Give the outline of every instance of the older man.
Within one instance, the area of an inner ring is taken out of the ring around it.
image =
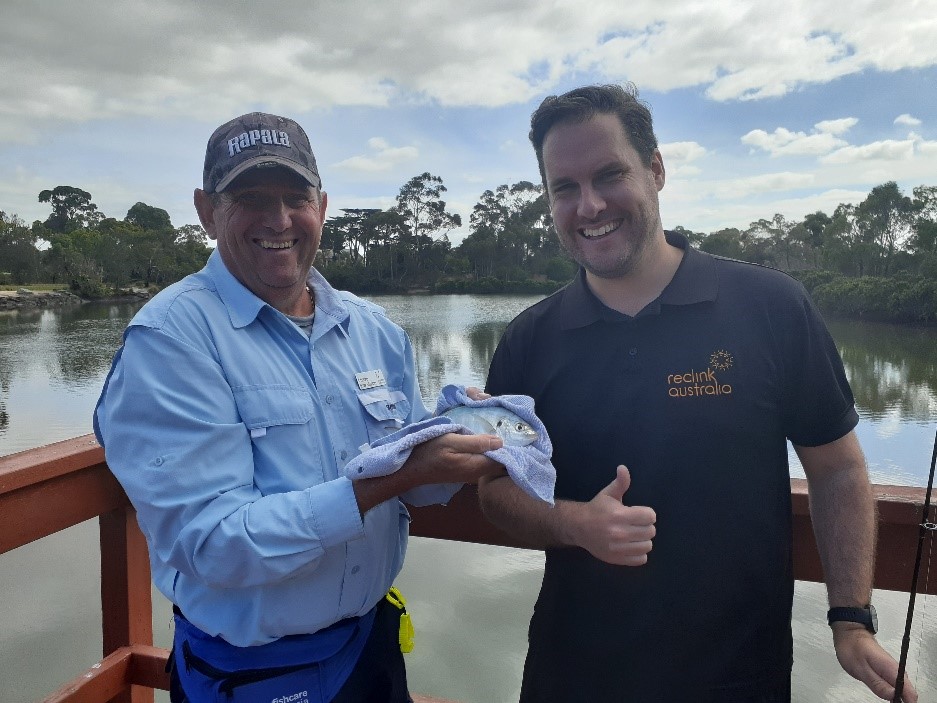
[[[416,447],[402,468],[391,475],[351,482],[341,472],[361,447],[429,414],[421,401],[409,338],[375,305],[334,289],[313,267],[328,204],[307,135],[294,120],[256,112],[229,121],[212,134],[206,150],[203,185],[193,196],[200,220],[217,247],[205,268],[163,291],[144,306],[129,325],[95,411],[96,430],[110,466],[131,499],[148,542],[155,586],[176,606],[171,700],[199,703],[223,694],[231,701],[358,701],[404,702],[409,700],[398,638],[400,610],[385,599],[405,556],[409,517],[403,502],[446,501],[458,483],[471,482],[500,466],[482,453],[501,446],[497,437],[448,434]]]

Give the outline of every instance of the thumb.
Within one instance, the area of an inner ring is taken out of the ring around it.
[[[615,479],[606,487],[600,491],[600,494],[609,496],[619,501],[623,499],[624,494],[628,491],[631,482],[630,471],[623,465],[617,466],[617,474]]]

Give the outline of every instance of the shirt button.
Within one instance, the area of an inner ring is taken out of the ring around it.
[[[629,351],[629,355],[634,356],[636,356],[638,352],[637,348],[631,348]]]
[[[327,397],[326,395],[326,402],[327,404],[331,404],[333,401],[333,397],[332,395],[328,395]]]
[[[357,566],[352,567],[351,572],[353,574],[357,574],[360,570],[360,566],[356,565]]]
[[[163,463],[163,458],[161,457],[157,457],[154,462],[157,466],[161,466]]]
[[[347,458],[347,454],[348,454],[346,450],[342,450],[340,453],[340,458],[343,460]]]

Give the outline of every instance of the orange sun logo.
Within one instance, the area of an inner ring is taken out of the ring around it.
[[[711,355],[710,362],[711,366],[720,371],[724,371],[732,367],[734,360],[732,356],[728,351],[722,350],[718,350]]]

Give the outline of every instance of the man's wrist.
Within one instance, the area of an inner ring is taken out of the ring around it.
[[[878,627],[877,615],[874,606],[870,603],[862,607],[831,607],[827,614],[828,623],[831,627],[846,630],[860,628],[865,629],[873,635],[877,633]]]

